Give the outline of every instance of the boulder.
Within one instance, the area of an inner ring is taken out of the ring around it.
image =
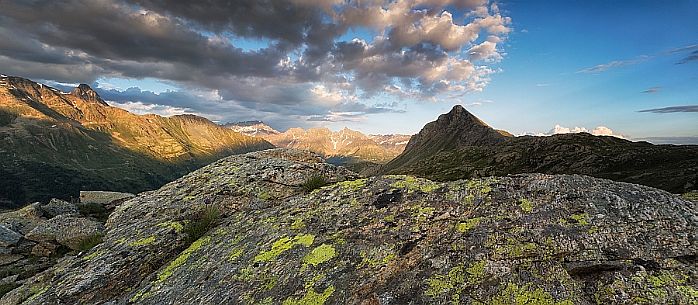
[[[100,204],[106,207],[107,206],[112,205],[116,202],[121,202],[129,199],[135,196],[134,194],[117,192],[103,191],[80,191],[80,203],[87,204]]]
[[[80,213],[76,205],[56,198],[50,200],[50,202],[44,205],[40,206],[40,208],[44,213],[47,218],[51,218],[60,215],[75,215]]]
[[[12,230],[21,234],[26,234],[34,228],[39,223],[45,220],[43,217],[43,213],[40,207],[42,205],[37,202],[24,207],[18,210],[0,214],[0,224]]]
[[[13,245],[17,244],[22,237],[22,235],[10,229],[9,229],[3,225],[0,225],[0,246],[5,247],[13,246]]]
[[[100,234],[104,231],[104,224],[90,219],[69,215],[60,215],[40,224],[25,236],[27,239],[39,242],[48,242],[55,241],[72,249],[79,249],[81,243],[85,240]]]

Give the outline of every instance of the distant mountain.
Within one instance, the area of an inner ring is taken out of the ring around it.
[[[455,106],[449,113],[442,115],[435,121],[427,124],[418,135],[413,136],[404,152],[381,168],[381,173],[418,175],[436,180],[454,180],[466,178],[488,176],[499,176],[518,173],[581,174],[597,177],[652,186],[676,193],[681,193],[698,188],[698,146],[653,145],[646,142],[633,142],[615,137],[591,135],[587,133],[565,134],[541,137],[529,136],[514,137],[507,133],[493,129],[460,106]]]
[[[360,132],[345,128],[336,132],[326,128],[312,128],[308,129],[296,128],[291,128],[284,132],[280,132],[260,121],[246,121],[248,122],[231,123],[224,126],[247,135],[261,137],[278,147],[301,149],[306,150],[320,154],[327,158],[329,162],[348,166],[355,170],[361,170],[365,167],[374,164],[384,164],[402,152],[410,137],[409,135],[372,135],[368,136]]]
[[[242,121],[244,122],[229,123],[222,126],[233,130],[240,133],[250,136],[262,136],[279,134],[280,132],[260,121]]]
[[[87,85],[82,84],[69,93],[64,92],[23,78],[2,76],[0,80],[0,205],[20,205],[33,201],[46,200],[53,197],[68,199],[78,196],[78,191],[95,189],[131,192],[138,192],[156,188],[193,170],[227,155],[264,149],[274,147],[262,139],[246,136],[220,126],[204,118],[192,115],[165,117],[154,115],[136,115],[122,109],[109,106]]]

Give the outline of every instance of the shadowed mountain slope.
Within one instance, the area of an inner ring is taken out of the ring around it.
[[[450,113],[442,115],[435,121],[427,124],[420,133],[411,139],[404,152],[382,168],[382,172],[394,174],[409,174],[442,181],[495,175],[500,176],[519,173],[580,174],[652,186],[676,193],[681,193],[698,188],[698,146],[655,145],[645,142],[634,142],[614,137],[590,135],[586,133],[564,134],[542,137],[527,136],[513,137],[505,132],[495,130],[485,124],[460,106],[455,106]]]

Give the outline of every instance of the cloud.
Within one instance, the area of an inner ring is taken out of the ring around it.
[[[583,69],[576,72],[579,73],[597,73],[604,72],[610,69],[616,68],[638,64],[646,61],[652,58],[651,56],[643,55],[637,57],[633,59],[623,60],[617,60]]]
[[[345,112],[340,108],[356,103],[368,105],[371,97],[380,94],[413,99],[427,99],[446,93],[482,91],[497,70],[491,66],[504,57],[501,46],[510,31],[511,19],[501,13],[497,5],[486,0],[341,1],[337,0],[216,0],[194,1],[120,0],[13,1],[3,1],[0,13],[0,64],[3,73],[67,83],[92,83],[103,77],[153,78],[175,83],[184,91],[213,92],[220,98],[216,103],[250,112],[274,112],[304,121],[307,117]],[[178,96],[176,107],[198,110],[212,102],[198,102]],[[345,39],[351,29],[373,34],[360,39]],[[245,41],[256,42],[255,47],[246,47]],[[152,104],[170,105],[160,101]]]
[[[641,55],[631,59],[621,60],[617,60],[579,70],[577,73],[600,73],[612,69],[627,66],[639,64],[658,57],[667,56],[684,53],[688,51],[693,51],[676,64],[683,64],[692,61],[698,60],[698,44],[695,44],[662,51],[651,55]]]
[[[647,89],[641,92],[644,93],[656,93],[660,91],[661,87],[659,86],[654,86],[656,87],[652,87]]]
[[[633,139],[633,140],[638,141],[646,141],[655,144],[664,144],[687,145],[698,145],[698,136],[688,136],[686,137],[649,137]]]
[[[678,62],[677,64],[683,64],[688,63],[694,61],[698,61],[698,50],[696,50],[692,52],[687,56]]]
[[[129,101],[121,103],[111,101],[107,103],[111,106],[121,108],[126,110],[132,113],[139,114],[155,114],[163,116],[169,116],[185,114],[199,114],[187,108],[172,107],[172,106],[153,104],[145,104],[141,102],[131,102]]]
[[[659,108],[640,110],[637,112],[656,113],[671,113],[692,112],[698,112],[698,105],[687,105],[683,106],[674,106]]]
[[[593,135],[600,136],[612,136],[620,138],[626,138],[626,136],[616,133],[611,129],[605,126],[598,126],[590,131],[584,127],[575,127],[571,128],[562,126],[557,123],[551,130],[546,133],[540,133],[535,135],[540,136],[546,136],[558,134],[581,133],[589,133]]]

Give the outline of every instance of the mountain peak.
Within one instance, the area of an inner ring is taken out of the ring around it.
[[[102,99],[96,91],[92,89],[89,85],[85,84],[80,84],[79,86],[74,89],[71,93],[73,95],[81,98],[85,100],[97,102],[104,105],[107,105]]]
[[[485,146],[496,145],[503,142],[510,137],[492,128],[460,105],[455,105],[450,112],[440,115],[438,119],[425,125],[419,133],[411,138],[402,154],[387,164],[387,169],[394,169],[416,160],[436,153],[440,151],[447,150],[456,149],[469,146]]]

